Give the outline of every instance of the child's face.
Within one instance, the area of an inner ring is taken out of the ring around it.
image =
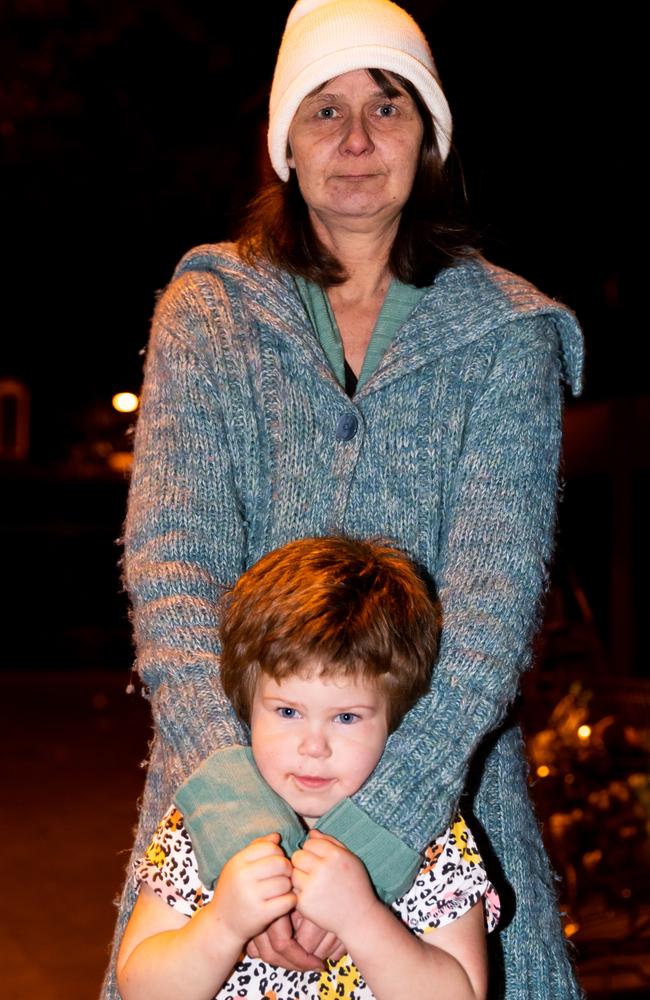
[[[267,782],[309,825],[340,801],[356,792],[374,769],[382,754],[388,733],[385,695],[376,684],[362,678],[320,677],[317,666],[313,673],[303,676],[292,676],[279,683],[262,672],[255,691],[251,712],[252,751],[258,768]]]

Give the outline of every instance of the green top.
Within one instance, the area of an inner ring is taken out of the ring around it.
[[[393,278],[389,287],[372,335],[355,389],[359,390],[376,369],[397,331],[428,289],[402,283]],[[342,387],[346,387],[344,350],[338,326],[326,290],[317,284],[296,275],[295,281],[300,296],[335,376]]]

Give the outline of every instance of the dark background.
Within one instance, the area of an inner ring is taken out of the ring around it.
[[[0,378],[19,379],[32,394],[29,461],[2,463],[2,542],[12,587],[5,605],[10,628],[4,646],[6,664],[83,665],[90,657],[103,666],[126,667],[131,655],[117,565],[126,480],[107,468],[107,452],[129,448],[130,417],[118,417],[109,405],[114,391],[140,388],[143,350],[156,293],[168,280],[179,257],[194,244],[228,238],[265,170],[265,108],[275,56],[289,4],[202,4],[195,0],[117,1],[25,0],[0,7],[0,202],[3,300]],[[455,142],[465,174],[473,221],[481,232],[486,256],[526,277],[576,310],[585,330],[587,367],[579,430],[567,433],[567,488],[557,551],[578,574],[610,658],[618,648],[624,671],[642,672],[636,579],[649,553],[642,512],[648,496],[647,455],[641,456],[648,387],[637,334],[620,307],[621,204],[625,183],[624,143],[616,128],[624,99],[616,16],[601,20],[573,4],[406,2],[430,40],[455,121]]]

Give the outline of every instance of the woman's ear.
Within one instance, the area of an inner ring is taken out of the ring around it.
[[[295,162],[292,155],[291,148],[289,142],[287,142],[286,153],[287,164],[291,168],[295,168]]]

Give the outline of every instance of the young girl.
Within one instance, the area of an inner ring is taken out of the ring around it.
[[[140,894],[124,936],[118,960],[118,979],[123,999],[264,998],[271,1000],[333,997],[354,999],[406,997],[471,1000],[487,995],[485,929],[496,926],[499,904],[471,835],[460,815],[442,837],[430,844],[412,888],[389,908],[377,898],[362,862],[342,844],[314,828],[320,818],[338,808],[363,785],[381,757],[388,736],[428,686],[438,638],[439,612],[407,557],[389,546],[338,538],[298,540],[266,556],[243,575],[225,601],[221,628],[223,688],[251,732],[251,754],[262,778],[302,820],[309,833],[302,847],[286,857],[276,831],[255,839],[228,861],[212,890],[200,877],[199,866],[182,812],[173,804],[159,825],[149,849],[134,870]],[[347,954],[321,971],[290,972],[242,955],[248,941],[285,913],[312,920],[342,942]],[[204,802],[209,769],[203,764],[196,789],[191,778],[177,797],[192,810],[192,802]]]

